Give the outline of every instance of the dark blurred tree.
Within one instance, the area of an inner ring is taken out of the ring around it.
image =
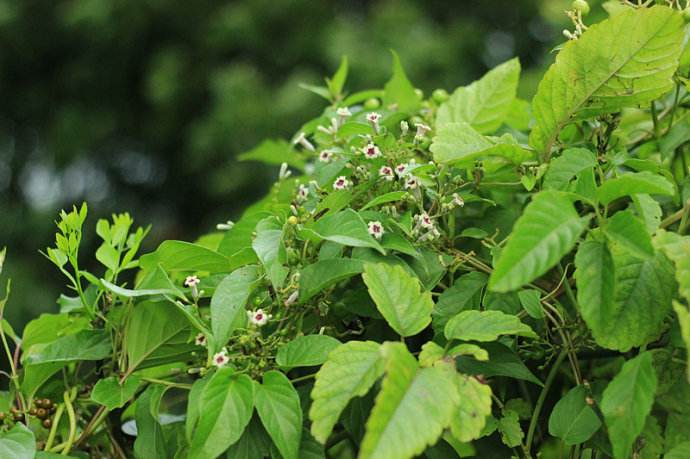
[[[140,224],[154,224],[149,248],[163,238],[191,239],[233,216],[265,190],[274,171],[256,164],[233,161],[234,156],[266,137],[289,137],[310,114],[317,115],[324,104],[315,96],[298,88],[298,82],[316,83],[333,71],[343,53],[351,58],[349,88],[378,87],[388,78],[391,47],[398,51],[411,79],[425,92],[441,86],[450,90],[481,75],[486,69],[517,54],[524,68],[541,68],[544,51],[558,41],[566,0],[351,1],[275,0],[212,1],[120,0],[0,0],[0,244],[9,246],[8,273],[16,279],[10,316],[16,323],[52,306],[62,279],[36,251],[51,242],[54,215],[61,208],[87,199],[93,212],[89,220],[94,226],[97,216],[128,209]],[[534,89],[528,82],[522,90],[528,96]]]

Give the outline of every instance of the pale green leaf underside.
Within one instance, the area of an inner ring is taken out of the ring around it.
[[[458,389],[459,400],[458,409],[453,417],[451,421],[450,427],[452,435],[461,442],[467,442],[479,438],[486,424],[486,419],[491,413],[491,406],[492,402],[491,393],[491,387],[487,384],[482,384],[475,377],[459,374],[456,381]]]
[[[547,190],[537,194],[525,209],[523,214],[516,222],[509,240],[497,263],[489,281],[489,290],[504,292],[514,290],[542,275],[572,249],[587,224],[588,219],[579,217],[570,199],[559,192]]]
[[[661,96],[673,87],[672,76],[677,68],[683,41],[683,21],[679,13],[667,7],[656,6],[652,8],[628,9],[591,27],[577,40],[568,41],[560,52],[540,83],[532,104],[533,114],[537,123],[530,136],[530,144],[537,150],[548,152],[564,126],[575,119],[613,112],[621,108],[644,104]]]
[[[502,335],[515,335],[536,338],[536,333],[526,324],[522,323],[518,317],[494,310],[488,311],[471,310],[462,312],[450,319],[445,328],[445,335],[448,340],[455,339],[469,341],[491,341],[495,340]]]

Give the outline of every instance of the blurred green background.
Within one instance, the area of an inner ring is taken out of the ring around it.
[[[64,290],[61,275],[37,252],[52,243],[55,216],[60,209],[87,200],[91,210],[83,262],[87,266],[96,242],[93,233],[97,217],[128,210],[141,225],[154,225],[144,250],[151,250],[165,238],[191,240],[212,229],[216,223],[237,217],[245,206],[266,191],[277,170],[233,158],[267,137],[289,137],[305,121],[319,114],[325,102],[297,86],[301,82],[316,84],[335,70],[342,54],[350,59],[349,90],[381,87],[389,76],[390,48],[397,50],[411,80],[425,92],[467,84],[495,65],[519,55],[524,71],[519,95],[529,99],[552,56],[548,51],[562,40],[561,30],[568,25],[564,12],[570,0],[393,0],[371,1],[257,0],[225,1],[115,0],[0,0],[0,246],[8,246],[7,277],[13,277],[13,290],[7,317],[18,328],[41,311],[54,310],[56,297]]]

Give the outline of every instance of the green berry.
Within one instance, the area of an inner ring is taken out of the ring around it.
[[[590,11],[590,7],[586,0],[574,0],[572,3],[572,8],[577,11],[578,11],[583,15],[581,16],[586,16]]]
[[[442,103],[448,100],[449,96],[448,92],[444,89],[437,89],[433,91],[432,96],[433,100],[437,103]]]
[[[380,104],[379,100],[376,98],[371,98],[367,100],[366,100],[364,104],[364,108],[368,110],[373,110],[379,108]]]
[[[417,88],[416,87],[415,92],[416,95],[421,101],[424,97],[424,93],[421,89]]]

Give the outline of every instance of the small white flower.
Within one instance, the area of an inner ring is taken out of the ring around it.
[[[344,118],[349,117],[352,115],[348,107],[341,107],[336,110],[337,115]]]
[[[295,291],[291,293],[289,297],[284,301],[284,305],[286,306],[290,306],[292,304],[296,302],[299,296],[299,290],[295,290]]]
[[[349,185],[350,184],[346,177],[344,176],[340,176],[334,181],[333,186],[334,190],[342,190],[346,189]]]
[[[452,198],[451,204],[457,207],[464,207],[465,203],[463,198],[457,193],[453,193],[452,195],[453,199]]]
[[[224,223],[220,223],[216,225],[217,230],[222,231],[226,231],[232,229],[234,226],[234,222],[230,220],[228,220],[228,221]]]
[[[297,191],[297,200],[300,201],[305,201],[307,198],[309,194],[309,188],[303,184],[300,184]]]
[[[421,123],[416,123],[415,126],[417,129],[415,136],[416,139],[421,139],[425,137],[426,133],[428,133],[431,129],[428,125]]]
[[[250,321],[253,324],[260,327],[266,324],[272,316],[270,314],[266,314],[262,309],[258,309],[254,311],[247,311],[247,314]]]
[[[283,162],[280,167],[279,174],[279,181],[285,180],[285,179],[289,178],[292,174],[287,163]]]
[[[405,180],[404,187],[406,189],[415,189],[419,187],[419,182],[417,178],[413,176],[411,176]]]
[[[213,355],[213,365],[220,368],[220,367],[224,367],[229,361],[229,357],[227,355],[227,351],[224,349]]]
[[[324,133],[328,135],[332,135],[334,132],[332,128],[328,128],[320,125],[318,127],[317,125],[317,130]]]
[[[381,239],[384,233],[384,229],[382,225],[379,221],[372,221],[368,223],[368,231],[370,235],[377,239]]]
[[[200,279],[195,275],[189,275],[191,276],[187,276],[183,284],[187,287],[192,288],[196,287],[200,283]]]
[[[379,170],[379,176],[383,178],[384,180],[388,181],[392,181],[394,178],[394,172],[392,168],[384,165]]]
[[[404,163],[402,163],[395,166],[395,173],[399,176],[397,177],[402,177],[407,174],[408,164]]]
[[[414,220],[422,227],[428,229],[434,228],[434,224],[433,219],[425,212],[420,213],[422,214],[418,214],[414,216]]]
[[[366,117],[367,119],[370,123],[374,124],[378,123],[381,117],[382,116],[378,113],[374,112],[369,112]]]
[[[294,142],[294,144],[299,144],[305,149],[310,151],[314,151],[314,147],[312,143],[308,141],[304,132],[300,132],[300,133],[297,137]]]
[[[333,156],[333,152],[332,152],[328,150],[324,150],[320,152],[319,157],[319,161],[327,163],[331,160]]]
[[[203,346],[205,347],[207,343],[207,339],[205,335],[202,333],[200,333],[196,335],[195,340],[195,344],[198,346]]]
[[[364,154],[367,159],[372,159],[377,158],[381,156],[381,152],[379,148],[374,144],[373,143],[369,143],[364,149]]]
[[[407,134],[409,130],[409,125],[407,121],[404,120],[400,122],[400,127],[402,136],[408,135]]]

